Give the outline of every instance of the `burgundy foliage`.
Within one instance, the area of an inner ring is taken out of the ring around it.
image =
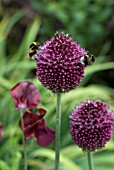
[[[40,102],[40,94],[38,90],[35,85],[31,82],[26,81],[24,82],[20,82],[15,85],[10,91],[10,92],[15,103],[17,109],[22,109],[22,110],[26,108],[31,108],[31,109],[36,107]]]
[[[34,135],[36,139],[38,144],[41,146],[46,146],[52,143],[55,138],[55,131],[51,128],[47,126],[44,119],[43,118],[46,113],[47,112],[43,109],[39,109],[38,112],[39,110],[40,115],[38,115],[32,112],[33,111],[25,112],[25,113],[23,117],[24,123],[24,134],[26,138],[30,138],[33,134]],[[19,124],[19,125],[22,130],[22,126],[21,121],[20,119]]]

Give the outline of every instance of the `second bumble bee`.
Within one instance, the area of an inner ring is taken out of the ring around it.
[[[94,61],[95,63],[95,59],[94,55],[90,54],[86,54],[86,55],[81,57],[81,63],[85,65],[86,66],[92,65],[93,63]]]

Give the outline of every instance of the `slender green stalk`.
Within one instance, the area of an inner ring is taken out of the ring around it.
[[[26,149],[26,141],[24,135],[24,124],[22,111],[20,109],[20,114],[22,127],[23,134],[22,135],[23,144],[24,154],[24,170],[27,170],[27,162]]]
[[[94,170],[93,165],[92,152],[87,152],[88,158],[88,160],[89,170]]]
[[[59,170],[59,159],[60,155],[59,157],[60,153],[60,137],[61,123],[61,94],[59,93],[57,94],[57,98],[56,113],[56,136],[55,143],[56,141],[55,146],[55,170]]]

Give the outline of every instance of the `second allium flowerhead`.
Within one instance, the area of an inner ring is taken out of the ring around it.
[[[36,57],[37,63],[37,71],[36,73],[40,82],[42,83],[42,85],[46,87],[50,90],[55,93],[64,93],[74,89],[78,86],[82,79],[84,75],[84,67],[86,67],[82,64],[81,63],[81,56],[83,56],[87,54],[87,52],[82,48],[80,46],[77,42],[73,41],[69,36],[62,33],[59,35],[57,32],[54,37],[53,37],[42,46],[40,46],[38,51],[37,53],[38,57]]]
[[[76,106],[71,113],[70,118],[70,132],[72,137],[74,141],[78,146],[84,150],[89,151],[93,151],[101,148],[104,147],[107,142],[111,139],[112,135],[113,123],[114,117],[109,109],[108,105],[100,101],[93,101],[87,100],[87,101]]]

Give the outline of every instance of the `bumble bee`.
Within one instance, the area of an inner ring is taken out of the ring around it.
[[[81,63],[85,65],[85,66],[89,66],[90,65],[95,61],[95,57],[91,54],[86,54],[86,55],[81,57]]]
[[[27,53],[29,54],[29,55],[31,59],[35,59],[36,56],[37,58],[37,52],[39,45],[39,43],[38,42],[34,42],[30,45],[29,50]]]

